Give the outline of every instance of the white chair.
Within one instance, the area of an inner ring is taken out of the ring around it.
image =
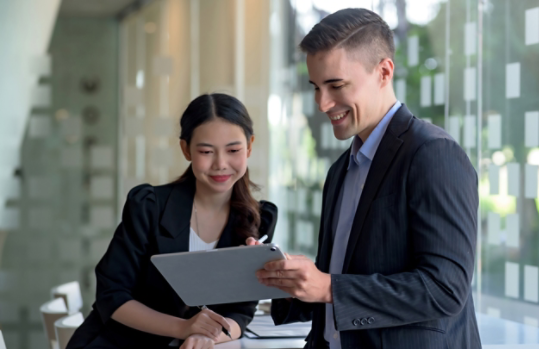
[[[58,347],[54,325],[55,321],[59,319],[68,315],[68,310],[65,302],[63,298],[57,298],[47,302],[40,307],[40,310],[46,335],[51,349],[57,349]]]
[[[65,349],[71,337],[77,328],[83,323],[84,319],[82,313],[78,312],[77,313],[58,319],[54,324],[59,349]]]
[[[57,286],[51,289],[51,294],[52,298],[63,298],[67,307],[69,314],[75,313],[81,310],[83,303],[79,282],[75,281],[71,282]]]
[[[3,337],[1,330],[0,332],[0,349],[6,349],[6,347]]]

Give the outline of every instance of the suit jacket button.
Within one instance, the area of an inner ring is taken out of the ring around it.
[[[362,318],[361,321],[361,325],[366,325],[368,322],[369,321],[365,318]]]
[[[375,322],[375,321],[374,317],[370,317],[369,319],[368,317],[368,324],[371,324]]]
[[[361,322],[357,319],[354,319],[352,322],[352,323],[354,326],[358,326],[360,323]]]

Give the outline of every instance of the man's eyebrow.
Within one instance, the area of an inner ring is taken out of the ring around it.
[[[329,79],[324,81],[323,84],[327,84],[336,82],[340,82],[344,80],[343,79],[337,78],[333,79]],[[309,80],[309,83],[316,86],[316,85],[313,81]]]

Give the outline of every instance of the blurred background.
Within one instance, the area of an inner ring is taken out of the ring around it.
[[[245,103],[255,124],[256,142],[249,163],[252,179],[263,187],[256,198],[274,201],[280,209],[275,239],[283,249],[315,258],[323,185],[329,166],[351,143],[334,139],[329,120],[317,110],[303,54],[296,48],[303,37],[322,17],[345,7],[364,7],[379,13],[394,30],[397,50],[394,85],[398,97],[418,117],[446,129],[465,150],[478,172],[480,197],[478,251],[473,287],[477,313],[508,320],[504,334],[510,336],[515,322],[539,328],[539,213],[538,208],[539,122],[539,0],[116,0],[0,0],[0,291],[0,327],[9,349],[47,348],[39,306],[50,299],[52,286],[78,280],[83,300],[82,313],[87,316],[95,295],[94,268],[106,249],[119,219],[127,191],[139,183],[163,184],[178,178],[187,166],[178,146],[179,118],[190,100],[202,93],[222,92],[234,95]],[[538,343],[537,330],[518,334],[530,343]]]

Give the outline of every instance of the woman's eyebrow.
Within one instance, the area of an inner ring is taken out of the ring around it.
[[[214,145],[207,143],[197,143],[196,146],[199,147],[214,147]],[[228,146],[240,145],[243,143],[240,141],[237,141],[229,143],[225,146],[229,147]]]

